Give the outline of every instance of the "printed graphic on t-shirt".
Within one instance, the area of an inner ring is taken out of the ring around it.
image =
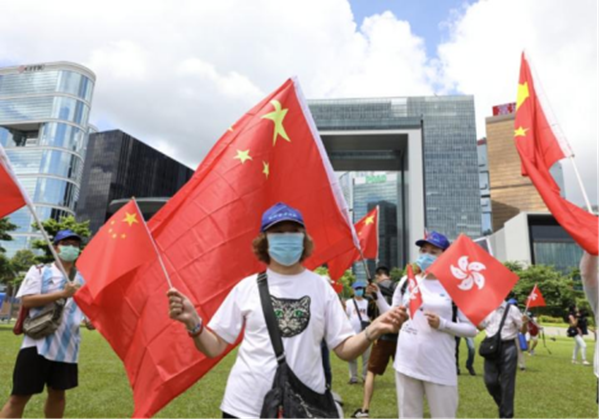
[[[278,319],[279,327],[282,336],[287,338],[295,336],[301,333],[307,328],[310,318],[310,304],[311,300],[309,296],[305,296],[299,299],[288,299],[278,298],[271,296],[272,303],[276,318]]]

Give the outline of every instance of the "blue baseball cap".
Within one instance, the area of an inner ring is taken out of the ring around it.
[[[305,226],[302,214],[298,210],[280,202],[270,208],[263,213],[261,223],[261,232],[264,232],[271,227],[280,222],[289,221],[297,223],[302,226]]]
[[[81,243],[82,239],[78,234],[77,234],[69,229],[66,230],[62,230],[58,232],[55,236],[53,240],[53,244],[55,244],[55,245],[61,241],[68,238],[74,238],[80,241]]]
[[[366,288],[367,284],[363,281],[359,280],[360,281],[357,281],[352,284],[352,288],[355,289],[362,288]]]
[[[448,241],[447,237],[435,231],[432,231],[427,234],[426,238],[416,241],[417,246],[421,247],[428,243],[441,249],[446,250],[450,246],[450,242]]]
[[[507,303],[511,304],[516,305],[518,304],[517,300],[514,298],[512,298],[508,300]]]

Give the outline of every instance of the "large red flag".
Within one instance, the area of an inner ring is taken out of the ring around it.
[[[546,303],[536,283],[534,287],[531,292],[527,299],[526,306],[526,308],[541,307],[546,306]]]
[[[418,284],[413,271],[412,264],[408,264],[406,269],[408,285],[409,299],[409,313],[412,320],[423,303],[422,295],[420,289],[420,285]]]
[[[560,190],[550,173],[549,169],[555,162],[572,154],[566,143],[561,136],[557,136],[547,119],[541,102],[536,94],[533,78],[526,57],[523,52],[520,72],[514,134],[516,146],[522,162],[522,173],[530,178],[548,208],[558,222],[573,238],[584,249],[591,254],[598,255],[599,230],[598,217],[576,206],[560,196]]]
[[[127,273],[143,264],[157,257],[156,253],[142,214],[135,201],[131,200],[111,217],[102,227],[87,246],[77,261],[76,266],[83,276],[90,291],[92,298],[96,298],[102,290]]]
[[[379,206],[377,206],[354,225],[358,236],[363,255],[365,259],[376,259],[378,255],[379,225]],[[352,244],[348,244],[350,248],[328,262],[328,267],[330,278],[337,280],[343,276],[345,271],[356,261],[360,260],[361,256],[360,252]]]
[[[315,268],[331,258],[331,245],[358,244],[343,195],[305,101],[295,80],[289,80],[247,113],[223,135],[200,165],[192,179],[147,223],[175,287],[191,298],[202,318],[207,322],[235,284],[245,277],[264,269],[253,254],[251,242],[258,235],[262,213],[276,202],[283,202],[302,211],[308,232],[315,242],[315,253],[304,263],[309,269]],[[134,395],[136,417],[151,416],[197,381],[221,359],[208,359],[199,353],[181,325],[169,319],[165,277],[158,263],[154,261],[110,284],[94,299],[86,285],[77,293],[77,300],[83,310],[92,320],[124,363]]]
[[[518,280],[518,276],[513,273],[481,247],[462,233],[457,240],[441,255],[437,259],[426,272],[434,274],[450,295],[455,303],[474,325],[479,325],[484,318],[501,304]]]
[[[0,219],[26,205],[26,199],[20,187],[17,179],[12,169],[11,165],[2,145],[0,145]]]

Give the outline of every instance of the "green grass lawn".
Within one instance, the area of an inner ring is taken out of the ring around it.
[[[560,337],[555,341],[546,341],[553,355],[548,354],[540,342],[536,356],[527,358],[527,370],[517,374],[516,416],[522,418],[598,418],[598,407],[596,403],[596,380],[591,367],[570,364],[573,341],[565,337]],[[72,418],[125,418],[131,415],[133,408],[132,395],[121,363],[100,335],[83,329],[83,339],[79,368],[81,385],[76,389],[68,392],[66,416]],[[221,418],[219,407],[229,370],[236,356],[232,353],[199,382],[161,411],[156,417],[163,418]],[[497,410],[483,383],[483,359],[477,356],[475,366],[478,375],[474,377],[462,375],[459,380],[460,399],[458,413],[458,418],[497,418]],[[3,405],[11,390],[13,365],[22,339],[13,335],[9,326],[1,325],[0,330],[0,394]],[[377,378],[376,389],[371,411],[372,418],[397,418],[397,411],[393,371],[389,367],[384,376]],[[347,364],[333,356],[334,390],[343,396],[347,418],[362,402],[362,385],[347,385],[348,375]],[[36,396],[30,402],[25,412],[26,418],[43,418],[43,396]],[[588,341],[588,359],[593,360],[594,343]],[[462,366],[466,357],[466,346],[463,341],[461,349]]]

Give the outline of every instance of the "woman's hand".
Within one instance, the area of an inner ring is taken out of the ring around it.
[[[402,325],[408,318],[407,312],[405,307],[401,306],[392,309],[374,320],[368,328],[374,340],[384,334],[393,333],[397,333]]]
[[[440,325],[440,317],[436,314],[425,310],[424,314],[428,322],[429,326],[435,329],[438,329]]]
[[[169,317],[184,324],[188,330],[192,329],[200,322],[200,318],[190,300],[184,295],[172,287],[167,293],[169,300]]]

